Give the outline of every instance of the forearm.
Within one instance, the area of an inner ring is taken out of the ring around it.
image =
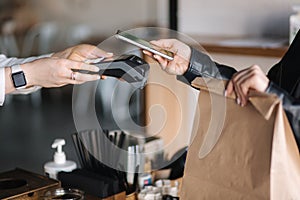
[[[177,79],[189,84],[197,77],[205,77],[218,79],[225,80],[229,80],[236,71],[234,68],[216,63],[207,55],[192,48],[191,47],[192,52],[191,53],[191,57],[189,66],[186,72],[181,76],[177,76]]]
[[[268,93],[276,94],[281,100],[284,109],[292,129],[297,143],[299,150],[300,148],[300,100],[293,97],[284,90],[271,81],[266,91]]]

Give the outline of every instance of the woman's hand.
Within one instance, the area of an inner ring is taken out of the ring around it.
[[[36,60],[32,62],[21,65],[23,69],[26,76],[27,84],[28,86],[32,86],[36,85],[48,88],[53,87],[60,87],[69,84],[80,84],[89,81],[99,80],[100,76],[96,74],[88,74],[77,72],[72,71],[75,70],[83,70],[93,72],[98,72],[99,68],[93,65],[90,65],[83,62],[74,61],[68,59],[54,58],[45,58]]]
[[[229,82],[226,89],[226,94],[229,95],[235,92],[237,97],[237,103],[242,106],[246,106],[248,99],[248,94],[250,89],[252,89],[261,92],[265,92],[269,84],[269,80],[265,74],[258,65],[254,65],[253,66],[235,73],[232,78]]]
[[[99,68],[93,65],[84,62],[85,61],[98,58],[105,57],[107,58],[112,57],[113,53],[108,53],[92,45],[82,44],[67,49],[63,51],[54,54],[49,58],[44,58],[36,60],[30,63],[23,64],[22,67],[26,75],[28,86],[37,85],[44,87],[60,87],[69,84],[80,84],[89,81],[99,80],[100,76],[96,74],[91,74],[81,73],[77,70],[91,71],[89,72],[98,72]]]
[[[191,55],[191,50],[189,46],[182,42],[178,40],[174,39],[163,39],[155,41],[151,41],[151,43],[163,49],[165,49],[174,53],[174,60],[170,61],[158,55],[152,54],[151,52],[144,50],[143,53],[147,55],[152,57],[157,60],[163,70],[170,74],[175,75],[182,75],[186,72],[188,68]]]
[[[57,53],[55,53],[51,56],[53,57],[69,59],[75,61],[85,61],[89,59],[94,59],[103,57],[108,58],[113,56],[113,54],[104,51],[95,46],[87,44],[81,44],[76,46],[68,48],[67,49]]]

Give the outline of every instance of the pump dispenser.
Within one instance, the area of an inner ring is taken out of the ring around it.
[[[64,152],[62,150],[62,146],[66,143],[64,139],[56,139],[53,143],[51,147],[55,149],[56,148],[57,150],[54,155],[53,157],[53,161],[51,162],[47,162],[44,166],[44,168],[45,174],[49,176],[50,178],[57,179],[57,175],[59,171],[69,172],[73,171],[77,166],[75,162],[66,160],[66,156]]]

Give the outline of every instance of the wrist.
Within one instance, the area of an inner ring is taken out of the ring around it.
[[[180,76],[177,77],[177,79],[189,84],[191,84],[191,83],[199,74],[198,70],[193,68],[194,61],[197,53],[195,49],[191,48],[191,54],[189,58],[189,61],[185,67],[184,73]]]
[[[34,76],[34,70],[32,66],[32,63],[23,63],[25,64],[21,64],[20,66],[22,69],[25,75],[25,76],[27,83],[27,87],[31,87],[35,85],[38,85]]]
[[[267,94],[267,90],[268,91],[271,84],[271,81],[268,79],[263,90],[263,92],[266,92]]]

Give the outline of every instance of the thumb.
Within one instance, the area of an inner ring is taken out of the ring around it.
[[[88,58],[96,58],[103,57],[108,58],[113,56],[113,53],[104,51],[105,50],[99,49],[97,46],[93,51],[91,51],[89,55],[90,57]]]
[[[225,90],[225,96],[230,95],[232,94],[233,90],[233,84],[232,80],[230,80],[227,85],[226,89]]]

